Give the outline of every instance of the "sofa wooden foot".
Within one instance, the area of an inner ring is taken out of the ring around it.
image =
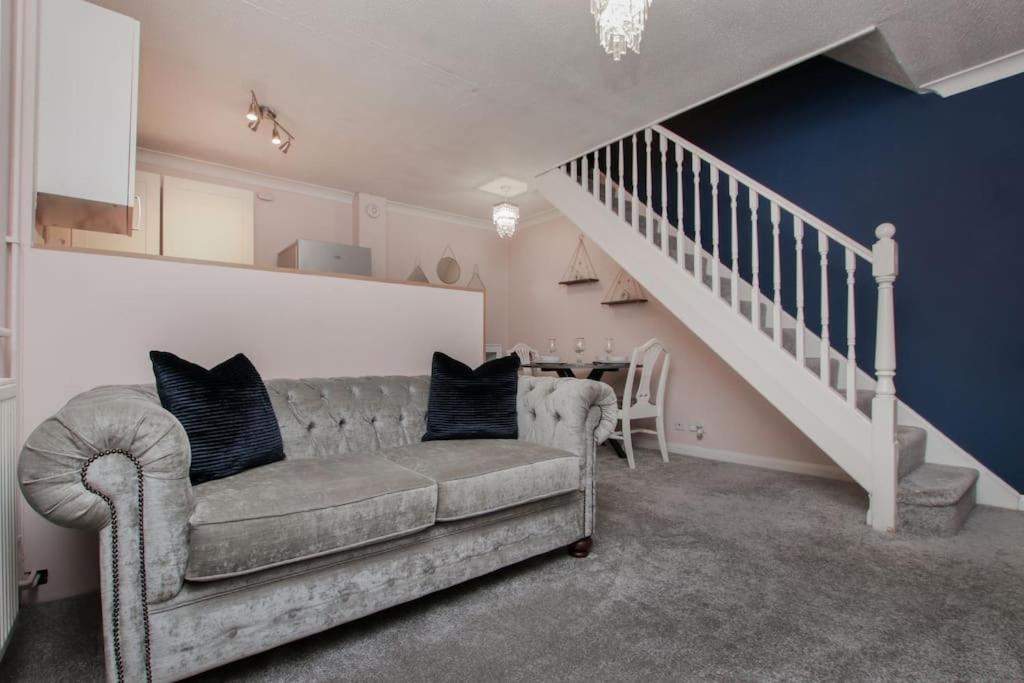
[[[584,558],[588,556],[593,546],[593,541],[591,537],[588,537],[583,539],[579,540],[568,546],[568,551],[571,556],[578,558]]]

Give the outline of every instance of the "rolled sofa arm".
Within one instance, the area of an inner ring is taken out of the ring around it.
[[[617,402],[614,392],[609,385],[597,381],[562,378],[521,376],[518,385],[518,425],[519,439],[570,451],[584,458],[593,445],[603,443],[614,428],[617,417]]]
[[[18,477],[23,494],[31,506],[46,519],[61,526],[85,530],[103,530],[111,526],[113,508],[117,524],[116,544],[105,533],[101,550],[103,593],[109,592],[116,577],[123,609],[139,597],[138,569],[143,552],[145,556],[145,578],[149,603],[162,602],[177,594],[183,584],[188,557],[188,522],[194,502],[189,478],[190,450],[187,436],[180,422],[161,406],[152,387],[132,386],[100,387],[73,398],[58,413],[38,426],[27,439],[18,463]],[[113,557],[102,557],[117,552],[120,547],[119,572],[111,564]],[[143,534],[139,533],[139,500],[142,504]]]
[[[615,394],[609,385],[597,381],[561,378],[521,376],[518,385],[518,419],[519,439],[572,452],[580,457],[581,481],[584,497],[582,538],[589,538],[594,532],[596,501],[596,446],[607,439],[616,423],[618,409]]]

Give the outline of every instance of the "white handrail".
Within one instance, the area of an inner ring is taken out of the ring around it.
[[[660,125],[654,125],[652,130],[679,144],[693,154],[755,191],[761,196],[774,202],[789,213],[803,220],[804,223],[826,234],[829,238],[850,249],[860,257],[872,263],[871,250],[785,198],[713,155]]]

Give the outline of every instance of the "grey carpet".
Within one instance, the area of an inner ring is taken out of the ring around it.
[[[757,680],[1024,680],[1024,514],[978,507],[959,536],[943,539],[879,537],[864,524],[866,496],[851,484],[673,456],[666,466],[651,452],[640,453],[635,473],[606,449],[601,449],[597,541],[590,559],[576,560],[559,551],[443,592],[211,672],[203,681],[480,681]],[[0,671],[3,680],[90,681],[102,677],[97,598],[89,596],[25,609]]]

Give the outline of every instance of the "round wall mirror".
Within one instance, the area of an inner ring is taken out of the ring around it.
[[[461,267],[454,257],[450,256],[442,256],[439,260],[437,266],[437,274],[439,279],[446,284],[452,284],[457,283],[461,275]]]

